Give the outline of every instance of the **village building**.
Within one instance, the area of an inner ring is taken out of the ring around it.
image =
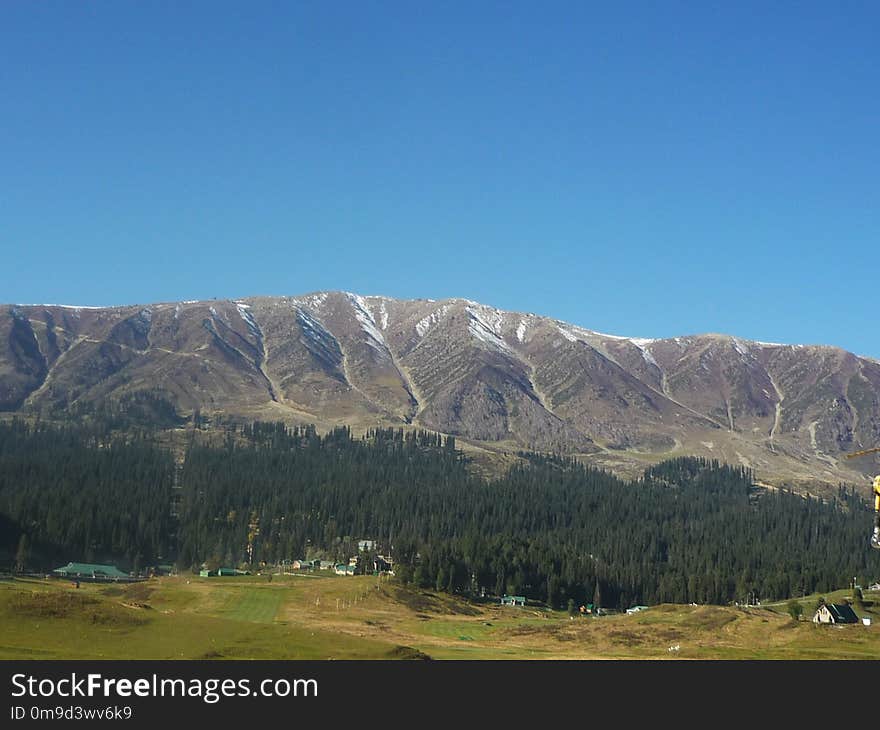
[[[504,595],[501,599],[501,605],[512,606],[525,606],[526,600],[525,596],[512,596]]]
[[[131,576],[127,573],[122,572],[114,565],[79,563],[70,562],[66,565],[55,569],[51,572],[57,577],[72,579],[94,581],[108,581],[131,580]]]
[[[220,577],[225,576],[250,575],[249,571],[244,571],[226,567],[221,567],[215,570],[201,569],[199,573],[200,577]]]
[[[858,624],[860,620],[850,605],[846,604],[822,604],[817,610],[813,618],[813,623],[830,624]]]

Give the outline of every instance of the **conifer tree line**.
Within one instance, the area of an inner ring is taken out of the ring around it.
[[[406,583],[463,594],[521,595],[562,608],[600,600],[605,607],[672,602],[726,603],[752,596],[765,600],[833,590],[859,575],[874,581],[880,567],[866,542],[872,520],[868,504],[851,489],[841,488],[832,500],[809,498],[783,490],[755,490],[750,470],[695,458],[678,458],[647,469],[639,480],[627,481],[565,457],[526,454],[504,475],[490,479],[478,477],[452,438],[417,430],[379,429],[357,438],[344,426],[322,435],[312,427],[289,427],[280,423],[226,424],[220,433],[191,431],[180,464],[157,432],[0,422],[0,564],[19,562],[23,537],[36,568],[49,569],[60,560],[109,561],[128,569],[172,561],[183,571],[207,564],[254,567],[313,555],[341,561],[357,553],[357,540],[370,539],[395,560],[395,574]]]
[[[37,568],[46,569],[57,567],[53,562],[61,559],[90,562],[111,557],[137,569],[162,555],[170,555],[176,548],[176,527],[169,523],[169,509],[173,472],[173,458],[170,452],[157,446],[149,433],[140,431],[124,436],[78,426],[56,427],[45,425],[30,426],[18,420],[0,424],[0,566],[3,562],[4,548],[26,536]]]

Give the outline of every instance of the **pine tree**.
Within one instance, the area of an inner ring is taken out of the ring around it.
[[[436,579],[435,584],[435,590],[439,592],[444,590],[447,585],[447,577],[446,572],[441,566],[438,570]]]
[[[863,595],[860,587],[855,586],[853,592],[853,606],[859,613],[863,613],[865,610],[863,599]]]
[[[30,551],[29,542],[26,534],[22,534],[19,540],[15,560],[15,568],[16,572],[21,573],[25,572],[30,559]]]
[[[547,594],[546,603],[548,608],[553,609],[557,590],[556,579],[552,575],[548,575],[547,580]]]

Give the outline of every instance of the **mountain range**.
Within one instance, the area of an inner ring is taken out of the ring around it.
[[[845,461],[845,452],[880,445],[880,362],[833,347],[761,343],[718,333],[649,340],[605,334],[536,314],[509,312],[465,299],[405,300],[340,292],[322,292],[300,296],[176,302],[100,308],[59,305],[6,305],[0,308],[0,412],[49,416],[79,413],[110,403],[122,406],[146,395],[180,417],[223,415],[333,426],[415,426],[457,436],[459,443],[488,458],[524,450],[565,452],[623,473],[635,473],[646,465],[675,455],[694,454],[748,466],[768,485],[866,483],[864,475],[879,467],[869,458]]]

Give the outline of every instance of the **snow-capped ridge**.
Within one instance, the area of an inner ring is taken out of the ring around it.
[[[507,347],[498,325],[509,315],[516,324],[508,333],[511,339],[515,336],[517,342],[524,343],[529,332],[542,321],[553,325],[567,341],[579,341],[601,348],[601,340],[630,342],[640,349],[648,362],[654,360],[650,348],[653,343],[665,342],[674,343],[682,348],[704,337],[732,341],[733,346],[743,358],[756,357],[759,348],[791,348],[797,350],[813,347],[827,347],[822,345],[791,344],[747,339],[729,335],[709,333],[665,338],[648,338],[624,336],[588,329],[549,317],[501,310],[467,298],[455,297],[438,300],[446,303],[416,323],[416,331],[421,338],[445,316],[451,306],[462,305],[475,313],[480,322],[473,327],[486,337],[490,333],[498,346]],[[422,299],[406,300],[380,295],[363,296],[349,292],[334,290],[293,296],[259,297],[273,307],[300,304],[319,316],[330,295],[346,295],[360,313],[359,320],[371,343],[385,343],[383,332],[389,328],[394,302],[417,302],[438,303],[436,299]],[[107,311],[131,309],[139,305],[81,305],[49,303],[10,304],[14,307],[42,307],[68,310],[77,316],[83,311]],[[195,299],[164,303],[167,307],[174,304],[174,318],[179,320],[183,307],[191,305],[208,305],[211,300]],[[227,319],[224,313],[213,309],[212,314],[223,320]],[[237,305],[248,306],[242,299],[227,299]],[[873,362],[880,362],[877,358],[859,355],[859,358]]]
[[[77,310],[102,310],[120,308],[113,306],[101,306],[79,305],[56,304],[46,303],[32,303],[30,304],[16,304],[12,306],[29,307],[50,307]],[[127,305],[119,305],[123,307]]]
[[[557,325],[557,329],[562,336],[567,340],[571,342],[577,342],[579,339],[566,328],[560,325]]]
[[[586,343],[589,338],[598,335],[599,333],[566,323],[559,320],[555,320],[555,324],[558,331],[562,334],[565,339],[571,342],[582,342]],[[619,338],[611,336],[610,339],[627,339],[625,338]]]

